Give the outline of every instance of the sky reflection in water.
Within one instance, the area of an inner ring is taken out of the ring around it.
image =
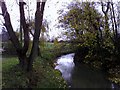
[[[74,53],[70,54],[64,55],[58,58],[57,60],[57,64],[59,64],[54,68],[60,70],[61,74],[62,72],[62,77],[66,80],[69,86],[75,88],[112,88],[112,90],[113,90],[117,87],[118,88],[117,86],[105,79],[105,75],[102,71],[96,70],[91,70],[91,68],[83,64],[80,64],[80,65],[76,67],[73,61]]]

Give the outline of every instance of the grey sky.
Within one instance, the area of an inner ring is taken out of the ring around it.
[[[49,22],[50,22],[49,24],[51,31],[49,32],[50,38],[55,37],[61,34],[61,29],[55,28],[55,26],[58,22],[57,17],[58,19],[59,14],[58,16],[57,11],[58,10],[66,8],[61,5],[66,5],[66,3],[69,3],[73,0],[47,0],[44,13],[44,19],[45,19]],[[18,27],[19,29],[19,5],[15,2],[19,0],[5,0],[6,2],[6,3],[8,10],[9,14],[10,12],[11,20],[12,24],[15,31]],[[34,16],[36,8],[36,0],[32,1],[34,0],[23,0],[25,1],[29,1],[30,5],[30,9],[31,9],[30,15],[34,18]],[[77,0],[80,1],[100,1],[98,0]],[[26,18],[28,17],[28,13],[25,9],[26,13],[25,11]],[[0,16],[0,25],[2,20],[3,22],[2,16]],[[115,1],[119,1],[117,0],[112,0]],[[1,14],[1,10],[0,8],[0,12]],[[0,31],[1,33],[1,28]]]
[[[57,14],[57,10],[62,9],[60,8],[65,8],[61,6],[67,4],[64,2],[71,3],[69,2],[73,0],[47,0],[44,13],[44,17],[43,18],[47,20],[49,22],[51,22],[49,24],[51,31],[49,32],[50,36],[50,38],[58,36],[60,34],[61,30],[60,30],[56,28],[55,27],[55,23],[56,25],[58,21],[57,19],[59,15]],[[19,16],[20,18],[19,11],[19,6],[16,2],[16,0],[6,0],[6,3],[8,11],[10,15],[11,21],[14,29],[15,31],[18,27],[19,29]],[[36,0],[32,1],[34,0],[29,0],[29,1],[30,9],[31,9],[30,16],[32,16],[34,19],[34,16],[36,8]],[[0,18],[0,24],[2,24],[1,21],[4,21],[1,15]],[[28,17],[28,13],[26,9],[25,12],[26,18]],[[28,1],[28,0],[24,0],[24,1]],[[1,13],[1,9],[0,11]]]

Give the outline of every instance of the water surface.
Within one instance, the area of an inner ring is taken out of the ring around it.
[[[61,74],[62,72],[62,77],[66,80],[69,86],[69,87],[76,88],[112,88],[114,90],[114,88],[118,87],[117,86],[106,79],[105,75],[106,74],[99,70],[94,70],[87,66],[88,65],[80,64],[80,65],[76,67],[73,61],[74,53],[70,54],[64,55],[58,58],[57,60],[57,64],[59,64],[54,68],[60,70]]]

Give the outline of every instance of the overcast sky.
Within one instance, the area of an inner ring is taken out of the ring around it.
[[[58,19],[59,14],[58,16],[57,11],[63,8],[66,8],[61,5],[67,5],[67,3],[71,3],[69,2],[73,0],[47,0],[45,7],[44,16],[43,18],[47,20],[49,23],[50,21],[49,26],[51,30],[49,33],[50,34],[50,38],[55,37],[56,37],[61,34],[61,29],[60,31],[57,27],[56,29],[55,26],[58,22],[57,17]],[[19,12],[19,5],[16,3],[19,3],[15,1],[17,0],[6,0],[6,3],[8,11],[10,15],[11,21],[14,29],[15,31],[18,27],[19,29],[19,23],[20,25],[19,20],[20,15]],[[29,0],[29,2],[30,8],[31,12],[30,10],[30,14],[34,19],[34,16],[36,8],[36,0],[32,1],[34,0]],[[4,21],[1,15],[0,18],[0,23],[1,25],[3,20]],[[25,11],[27,12],[25,12],[26,18],[28,17],[28,13],[26,9]],[[24,0],[24,1],[28,1],[28,0]],[[1,9],[0,12],[1,14]],[[1,33],[1,29],[0,31]]]
[[[58,10],[63,9],[66,7],[62,5],[66,5],[68,4],[73,0],[47,0],[45,7],[44,15],[44,19],[46,19],[49,23],[50,21],[49,26],[51,30],[49,34],[50,36],[50,38],[55,37],[59,35],[60,35],[62,30],[61,29],[55,28],[55,26],[58,22],[58,21],[57,19],[59,15],[57,13]],[[11,21],[14,29],[15,31],[18,27],[19,29],[19,6],[16,1],[19,1],[17,0],[5,0],[6,2],[7,8],[10,15]],[[36,8],[36,0],[29,0],[30,5],[30,9],[31,9],[30,15],[34,18],[34,16]],[[1,15],[0,17],[0,24],[1,24],[3,20]],[[28,15],[27,14],[29,13],[25,10],[26,11],[25,16],[26,14],[26,19]],[[90,1],[100,1],[98,0],[87,0]],[[87,1],[85,0],[77,0],[80,1]],[[119,1],[117,0],[112,0],[115,1]],[[24,0],[27,1],[28,1],[28,0]],[[0,12],[1,14],[1,9]],[[1,28],[0,31],[1,33]]]

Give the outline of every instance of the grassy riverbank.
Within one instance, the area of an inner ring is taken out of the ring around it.
[[[2,82],[3,88],[26,88],[30,87],[39,88],[64,88],[66,87],[66,83],[61,76],[61,73],[59,71],[55,70],[54,69],[49,63],[44,63],[43,58],[42,60],[39,56],[37,59],[34,63],[34,67],[33,71],[28,73],[23,71],[18,67],[16,66],[18,63],[17,58],[13,57],[9,58],[4,58],[3,61],[3,70],[2,74],[3,74],[2,80],[3,80]]]
[[[42,54],[42,57],[38,57],[35,61],[33,65],[33,71],[29,72],[29,73],[22,70],[17,66],[18,62],[18,61],[17,57],[4,57],[2,61],[3,61],[2,64],[2,87],[5,88],[66,88],[67,86],[67,85],[63,78],[62,77],[61,73],[57,70],[54,69],[55,65],[54,66],[54,61],[57,56],[59,56],[64,53],[67,53],[68,51],[61,52],[61,46],[56,46],[56,47],[51,44],[50,44],[46,46],[45,45],[44,49],[41,50]]]

